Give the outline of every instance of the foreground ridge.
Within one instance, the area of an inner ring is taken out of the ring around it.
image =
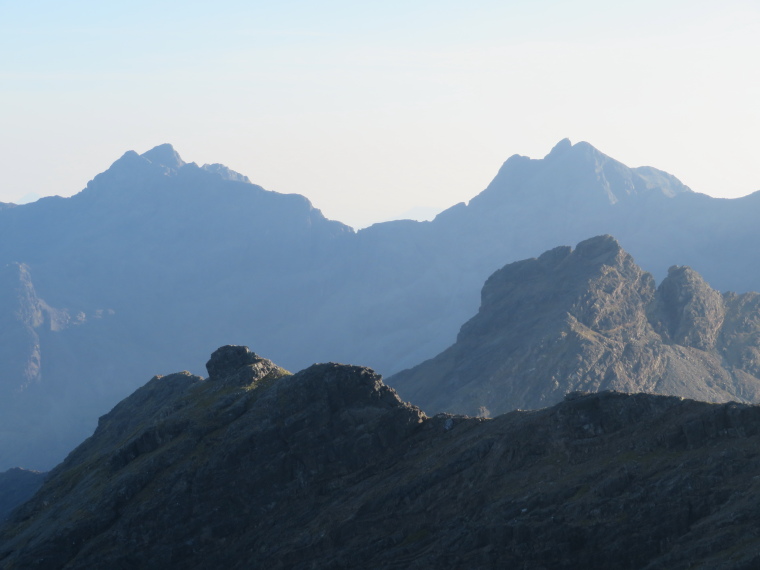
[[[153,379],[101,418],[97,431],[48,476],[41,490],[0,529],[0,564],[4,569],[124,567],[157,568],[469,567],[582,568],[755,568],[760,561],[755,514],[760,504],[755,475],[760,464],[760,408],[742,404],[708,404],[672,397],[620,393],[574,394],[556,406],[535,412],[512,412],[492,420],[448,415],[429,417],[400,399],[368,368],[330,363],[314,365],[293,375],[244,347],[228,346],[217,350],[209,361],[207,380],[184,372]]]

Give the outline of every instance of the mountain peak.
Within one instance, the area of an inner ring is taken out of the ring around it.
[[[623,250],[618,241],[612,235],[604,234],[606,235],[597,236],[587,239],[577,244],[575,252],[578,256],[589,259],[610,260],[614,258]]]
[[[608,156],[587,142],[583,141],[572,144],[568,138],[560,140],[543,159],[533,159],[515,154],[503,164],[495,178],[483,192],[469,202],[478,212],[488,212],[507,207],[514,211],[520,210],[520,217],[527,215],[525,211],[537,211],[542,218],[548,212],[558,212],[564,223],[575,215],[599,215],[599,209],[644,196],[655,194],[671,197],[689,190],[673,176],[649,167],[633,169]]]
[[[390,378],[389,383],[429,413],[444,411],[476,415],[482,410],[500,414],[516,408],[539,408],[561,400],[566,392],[610,390],[656,392],[709,401],[758,400],[760,371],[755,335],[760,331],[760,323],[755,316],[760,299],[756,293],[727,298],[711,288],[697,272],[685,266],[672,266],[667,277],[657,289],[652,276],[642,270],[612,236],[603,235],[580,242],[575,249],[558,247],[537,258],[512,263],[495,272],[483,285],[480,311],[461,327],[456,343],[437,356]]]
[[[222,383],[229,386],[240,385],[248,385],[273,375],[287,374],[285,370],[280,368],[272,362],[261,357],[245,346],[228,345],[219,348],[211,356],[206,366],[209,375],[208,379],[213,382]]]
[[[572,144],[569,138],[565,138],[560,141],[554,146],[546,157],[547,158],[554,156],[557,156],[563,153],[572,147]]]
[[[588,142],[582,141],[572,144],[569,138],[564,138],[556,144],[544,159],[554,159],[564,155],[571,151],[572,160],[576,161],[583,160],[581,157],[591,157],[595,160],[609,160],[610,158]]]
[[[206,364],[206,366],[210,379],[222,378],[231,374],[243,367],[257,362],[261,358],[245,346],[227,345],[216,350]]]
[[[655,313],[658,317],[654,324],[657,331],[670,341],[680,345],[693,347],[703,350],[709,350],[714,348],[724,322],[726,310],[722,295],[710,287],[700,274],[689,267],[676,265],[669,268],[668,275],[659,286]]]
[[[155,147],[141,155],[144,158],[155,164],[161,165],[171,169],[178,169],[185,164],[185,163],[170,143],[165,143]]]

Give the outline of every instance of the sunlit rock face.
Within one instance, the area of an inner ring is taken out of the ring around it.
[[[652,275],[642,270],[611,236],[601,236],[580,242],[575,249],[561,246],[532,259],[509,264],[492,275],[483,286],[480,312],[461,327],[456,343],[431,360],[389,378],[388,382],[429,413],[444,411],[471,414],[499,414],[514,409],[533,409],[555,404],[569,392],[611,390],[667,394],[707,401],[757,401],[760,395],[757,354],[760,347],[760,294],[721,294],[711,288],[692,268],[673,266],[658,288]]]

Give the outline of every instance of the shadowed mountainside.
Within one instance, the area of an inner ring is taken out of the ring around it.
[[[658,288],[651,274],[644,272],[611,236],[601,236],[580,242],[575,250],[560,246],[535,258],[509,264],[492,275],[483,286],[480,312],[461,327],[456,343],[436,357],[387,379],[389,384],[428,412],[447,411],[474,415],[500,414],[513,409],[536,409],[559,402],[568,392],[611,390],[667,394],[713,402],[738,401],[756,402],[760,397],[760,294],[719,294],[689,267],[673,266]]]
[[[369,368],[321,363],[293,375],[241,347],[222,347],[211,356],[208,380],[184,373],[153,379],[102,418],[96,431],[49,475],[40,491],[0,528],[0,564],[4,568],[75,569],[113,567],[251,568],[446,568],[729,569],[757,568],[759,542],[756,531],[760,458],[760,407],[737,404],[709,404],[663,396],[604,393],[573,396],[553,407],[533,412],[513,412],[491,420],[444,415],[431,418],[402,401]]]

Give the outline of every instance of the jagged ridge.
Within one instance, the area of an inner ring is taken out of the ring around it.
[[[430,412],[447,411],[474,415],[503,413],[512,409],[534,409],[557,403],[568,392],[610,390],[667,394],[709,401],[757,401],[760,395],[760,297],[756,293],[720,295],[689,267],[673,266],[658,288],[651,274],[644,272],[611,236],[601,236],[580,242],[575,249],[558,247],[536,258],[510,264],[493,274],[484,285],[479,313],[461,327],[456,343],[441,354],[388,380],[401,394]]]

